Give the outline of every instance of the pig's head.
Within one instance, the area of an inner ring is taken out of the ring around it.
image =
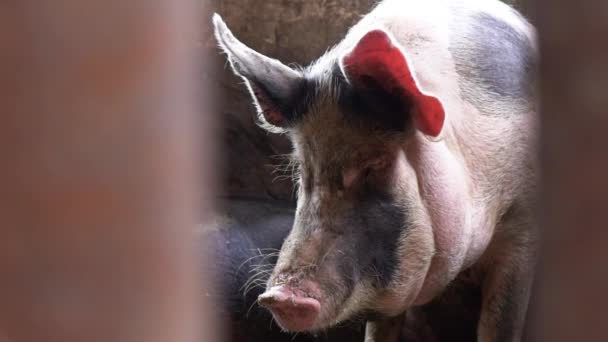
[[[266,292],[259,297],[259,303],[271,310],[276,320],[283,329],[294,331],[308,331],[321,329],[357,315],[396,315],[416,301],[425,282],[435,251],[434,239],[428,212],[421,198],[421,186],[410,151],[417,135],[435,140],[443,131],[445,115],[442,101],[421,89],[404,52],[384,30],[371,30],[342,53],[327,55],[306,69],[294,69],[250,49],[235,38],[217,14],[214,18],[216,36],[235,72],[245,80],[257,106],[262,126],[272,131],[289,134],[294,146],[293,158],[299,166],[298,181],[298,204],[294,226],[281,251],[278,262],[267,284]]]

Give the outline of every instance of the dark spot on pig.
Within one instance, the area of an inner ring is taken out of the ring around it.
[[[501,19],[486,13],[480,13],[471,18],[473,22],[472,36],[468,39],[465,48],[451,49],[455,57],[457,71],[464,79],[472,79],[482,87],[482,91],[490,91],[499,95],[519,99],[528,99],[532,93],[533,81],[536,62],[534,48],[531,42],[524,34],[519,32]],[[463,91],[464,96],[474,96],[475,92]]]
[[[342,279],[342,283],[338,285],[335,285],[336,287],[333,293],[345,293],[349,294],[353,292],[356,284],[359,280],[360,270],[359,265],[353,263],[343,262],[338,264],[338,271]]]
[[[252,81],[252,87],[261,105],[265,112],[264,114],[269,123],[279,126],[288,126],[296,123],[301,116],[307,111],[310,104],[310,94],[312,90],[312,86],[310,82],[303,78],[293,82],[288,89],[280,88],[280,82],[270,82],[267,80],[258,80],[254,78]],[[273,115],[281,115],[280,120],[267,117],[266,109],[269,108]]]
[[[371,278],[373,286],[380,288],[386,287],[392,279],[394,274],[397,269],[399,261],[397,253],[400,238],[407,226],[406,222],[407,216],[404,208],[400,207],[391,195],[382,192],[368,191],[361,199],[355,201],[352,219],[358,221],[352,233],[355,240],[355,249],[357,264],[362,266],[361,272],[362,277]]]
[[[411,119],[409,114],[412,106],[411,100],[395,92],[388,91],[374,79],[370,77],[363,79],[363,86],[355,87],[348,83],[337,66],[334,69],[334,82],[339,90],[338,104],[347,119],[355,124],[369,126],[382,131],[387,131],[402,132],[406,130]]]
[[[279,83],[275,83],[264,80],[251,79],[253,89],[263,109],[269,108],[272,114],[281,114],[280,120],[273,120],[265,115],[268,122],[285,128],[296,124],[309,112],[314,109],[315,105],[331,96],[331,100],[336,102],[340,110],[351,124],[372,128],[376,130],[402,132],[406,130],[410,121],[411,100],[400,95],[396,92],[387,91],[371,77],[366,80],[364,87],[353,87],[346,79],[336,63],[330,74],[320,78],[304,77],[296,82],[289,84],[289,88],[282,88]]]

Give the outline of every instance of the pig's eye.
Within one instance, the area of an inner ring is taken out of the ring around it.
[[[381,170],[386,168],[388,164],[388,159],[385,157],[379,157],[381,158],[376,158],[369,161],[365,164],[365,172],[372,172]]]
[[[343,183],[343,187],[346,189],[350,188],[356,184],[363,183],[371,179],[374,175],[383,170],[387,167],[387,158],[376,158],[363,163],[362,167],[357,168],[353,168],[344,170],[342,175]]]

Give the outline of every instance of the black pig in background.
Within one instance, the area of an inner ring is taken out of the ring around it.
[[[206,293],[214,297],[217,307],[214,311],[221,315],[224,326],[226,341],[243,342],[266,341],[272,342],[287,341],[303,342],[308,341],[363,341],[363,321],[348,322],[339,327],[315,334],[298,334],[282,332],[273,320],[270,312],[257,304],[257,298],[264,290],[265,284],[275,264],[278,253],[293,224],[294,212],[295,208],[288,203],[277,201],[238,199],[232,199],[224,203],[225,213],[217,221],[206,236],[208,247],[203,250],[210,253],[213,261],[211,272],[215,281],[216,288]]]

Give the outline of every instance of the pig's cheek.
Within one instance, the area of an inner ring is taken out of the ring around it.
[[[387,315],[395,315],[413,305],[418,299],[420,295],[429,271],[433,259],[434,251],[434,238],[429,224],[424,223],[423,218],[408,228],[407,234],[400,236],[399,259],[398,269],[388,289],[382,293],[379,299],[375,302],[377,306],[377,311],[381,312]]]
[[[404,208],[408,208],[407,218],[408,227],[403,230],[399,237],[399,244],[396,271],[387,287],[373,291],[368,288],[359,289],[360,295],[352,302],[367,303],[371,305],[368,309],[387,315],[396,315],[414,303],[421,289],[432,259],[434,248],[433,234],[427,210],[422,207],[418,191],[417,176],[414,168],[403,151],[398,151],[387,172],[385,181],[390,182],[393,194]]]
[[[468,194],[467,181],[464,167],[443,142],[433,143],[419,139],[413,153],[414,165],[420,186],[420,196],[430,218],[436,251],[425,285],[421,294],[420,301],[428,301],[446,286],[457,275],[467,262],[466,258],[472,235],[471,219],[471,200]]]

